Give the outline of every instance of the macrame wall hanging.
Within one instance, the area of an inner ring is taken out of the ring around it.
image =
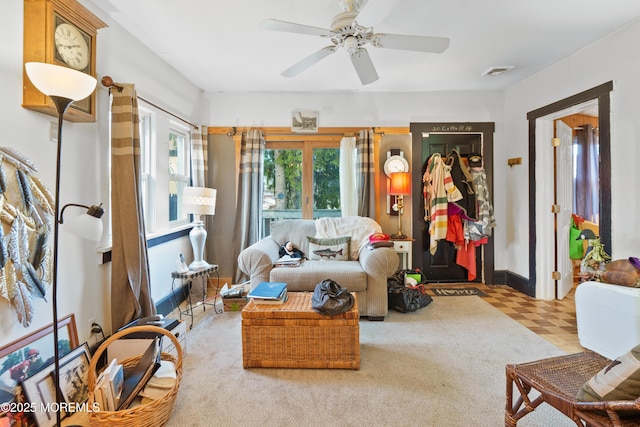
[[[37,169],[32,162],[14,149],[0,146],[0,296],[8,301],[16,313],[18,321],[25,327],[29,327],[34,315],[33,297],[46,299],[46,291],[51,283],[52,275],[51,249],[47,239],[51,233],[55,208],[55,202],[53,196],[40,179],[35,176]]]

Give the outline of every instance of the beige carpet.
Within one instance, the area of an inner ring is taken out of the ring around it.
[[[360,321],[361,370],[242,369],[240,312],[216,314],[211,311],[196,316],[196,323],[187,336],[188,353],[184,360],[184,372],[174,412],[169,422],[170,426],[456,426],[492,427],[504,425],[505,389],[504,365],[534,360],[564,353],[476,296],[464,296],[455,298],[435,297],[431,304],[415,313],[403,314],[391,311],[384,322]],[[575,426],[552,408],[543,407],[523,419],[518,426]]]

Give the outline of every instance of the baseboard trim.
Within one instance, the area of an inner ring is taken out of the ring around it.
[[[160,300],[155,304],[157,313],[166,316],[176,309],[181,303],[185,301],[188,294],[188,285],[184,285],[179,288],[175,289],[174,293],[168,295]]]
[[[505,279],[504,284],[509,286],[516,290],[534,298],[535,298],[535,285],[531,283],[528,279],[515,273],[508,271],[504,271]]]

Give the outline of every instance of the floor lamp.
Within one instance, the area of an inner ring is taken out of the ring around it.
[[[398,211],[398,231],[396,234],[392,234],[391,237],[395,239],[407,239],[407,236],[402,231],[403,196],[411,194],[410,183],[411,185],[411,174],[408,172],[397,172],[395,173],[391,173],[390,178],[390,185],[389,194],[396,196],[397,200],[394,209]]]
[[[60,176],[63,116],[66,110],[72,102],[86,98],[94,91],[96,84],[96,79],[90,75],[68,68],[51,64],[34,62],[25,63],[26,73],[33,85],[52,100],[58,113],[57,151],[56,162],[54,238],[53,249],[52,298],[53,326],[54,354],[54,382],[57,408],[56,415],[56,425],[60,426],[61,415],[59,410],[62,399],[60,387],[60,373],[58,339],[57,287],[58,275],[58,237],[59,229],[58,225],[63,223],[62,212],[68,206],[78,206],[88,208],[83,205],[67,205],[60,211],[59,204]],[[94,225],[83,225],[79,227],[83,234],[93,227],[98,227],[100,235],[102,224],[100,218],[103,212],[102,208],[96,206],[89,207],[86,216],[92,217],[85,223]],[[93,230],[92,236],[98,235],[98,230]]]
[[[215,215],[216,196],[217,190],[204,187],[185,187],[183,190],[183,203],[182,205],[184,212],[194,214],[193,227],[189,234],[194,256],[194,260],[189,266],[189,270],[198,270],[207,268],[211,265],[204,260],[204,249],[207,236],[207,232],[201,219],[201,215]]]

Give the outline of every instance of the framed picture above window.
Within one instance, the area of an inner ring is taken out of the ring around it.
[[[292,113],[292,127],[291,125],[292,132],[301,133],[313,133],[318,132],[318,122],[319,114],[317,111],[299,110],[294,110]]]

